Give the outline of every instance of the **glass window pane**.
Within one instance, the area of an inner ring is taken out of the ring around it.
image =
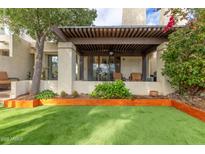
[[[48,70],[48,79],[51,80],[57,80],[58,76],[58,56],[54,55],[56,56],[53,55],[52,56],[48,56],[48,67],[49,65]]]

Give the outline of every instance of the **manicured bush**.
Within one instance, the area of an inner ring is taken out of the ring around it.
[[[77,91],[74,91],[73,90],[72,95],[74,98],[79,96],[78,92]]]
[[[65,97],[69,95],[64,91],[61,91],[60,95],[61,97]]]
[[[35,96],[36,99],[50,99],[55,97],[56,96],[58,95],[51,90],[44,90],[42,91]]]
[[[125,86],[124,82],[120,80],[116,80],[118,81],[112,82],[107,83],[107,82],[100,84],[97,85],[94,90],[91,94],[91,96],[95,98],[110,99],[119,99],[132,98],[132,95],[130,91]]]

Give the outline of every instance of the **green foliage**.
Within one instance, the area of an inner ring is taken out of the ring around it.
[[[34,97],[37,99],[50,99],[55,97],[56,96],[58,95],[51,90],[45,90],[39,93]]]
[[[97,85],[94,90],[91,94],[92,97],[106,99],[115,99],[128,98],[132,98],[132,95],[130,91],[125,86],[124,82],[120,80],[116,80],[116,81],[108,83],[107,82],[100,84]]]
[[[72,96],[75,98],[79,96],[78,92],[74,90],[72,93]]]
[[[35,43],[36,51],[36,62],[33,74],[33,79],[31,91],[30,91],[32,95],[38,93],[40,85],[40,80],[41,76],[40,72],[42,72],[42,63],[44,47],[44,42],[47,40],[56,40],[55,36],[52,31],[55,28],[59,26],[76,26],[76,25],[80,26],[91,25],[96,17],[96,9],[76,8],[21,8],[8,8],[6,9],[0,9],[0,23],[4,24],[8,27],[10,31],[17,35],[22,34],[29,34],[32,38],[36,40],[36,45]]]
[[[205,46],[204,42],[205,38],[205,10],[195,10],[195,15],[197,20],[184,28],[178,30],[170,35],[169,36],[169,42],[167,48],[163,53],[162,58],[165,63],[163,71],[164,75],[168,76],[168,79],[173,87],[177,89],[180,93],[184,93],[184,92],[189,94],[194,95],[200,92],[205,86]],[[197,12],[198,11],[198,15]]]
[[[61,91],[60,95],[61,97],[65,97],[69,95],[64,91]]]
[[[92,9],[80,8],[12,8],[8,9],[0,9],[0,21],[1,23],[5,23],[9,28],[12,31],[16,34],[20,34],[21,32],[29,34],[29,35],[35,39],[39,38],[45,35],[47,39],[51,40],[55,38],[51,30],[52,30],[53,26],[70,26],[91,25],[97,15],[96,14],[96,10]]]

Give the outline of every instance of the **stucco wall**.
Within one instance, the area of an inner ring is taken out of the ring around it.
[[[84,66],[83,64],[84,68],[84,80],[88,80],[88,57],[86,56],[84,56]]]
[[[9,49],[9,44],[11,37],[12,36],[6,35],[0,35],[0,49]]]
[[[40,91],[47,90],[48,89],[54,91],[56,94],[58,91],[58,81],[56,80],[42,80],[41,83],[40,87]]]
[[[55,42],[45,42],[44,45],[44,52],[49,52],[50,53],[55,52],[55,54],[58,50],[58,44]],[[30,42],[30,44],[33,49],[32,53],[33,52],[35,52],[35,42]]]
[[[162,84],[159,82],[125,82],[127,88],[129,88],[132,93],[136,95],[149,95],[149,91],[151,90],[155,90],[159,91],[159,94],[164,94],[162,87]],[[12,82],[11,87],[11,98],[14,98],[20,95],[24,94],[29,93],[29,92],[31,88],[31,80],[24,80],[20,81],[16,81]],[[97,84],[104,83],[101,81],[73,81],[73,90],[75,90],[79,93],[81,93],[88,94],[92,92]],[[58,81],[46,80],[42,80],[41,83],[40,91],[44,90],[49,89],[55,92],[56,93],[58,93]]]
[[[157,82],[125,82],[127,88],[129,88],[132,93],[136,95],[149,95],[149,91],[151,90],[155,90],[159,91],[160,94],[163,94],[161,86],[161,83]],[[97,84],[104,83],[101,81],[74,81],[74,85],[73,90],[75,90],[79,93],[83,93],[88,94],[92,92]]]
[[[33,59],[31,54],[29,53],[30,49],[30,44],[24,40],[19,38],[16,38],[12,37],[12,38],[9,43],[12,47],[9,48],[13,51],[12,52],[11,56],[0,56],[0,71],[5,71],[7,72],[9,77],[17,77],[22,80],[23,80],[27,79],[27,74],[28,72],[33,70],[32,68],[33,63]]]
[[[147,65],[146,66],[147,70],[146,68],[147,74],[147,76],[151,77],[150,76],[151,74],[152,76],[154,72],[157,71],[157,52],[153,52],[155,51],[152,52],[147,55]]]
[[[161,83],[162,87],[163,94],[166,95],[174,92],[175,91],[171,86],[167,79],[168,79],[167,77],[162,75],[162,73],[161,73],[164,66],[164,63],[160,57],[161,57],[161,55],[164,51],[167,45],[167,42],[166,42],[164,43],[163,43],[157,47],[157,81]]]
[[[163,93],[162,89],[161,84],[160,82],[125,82],[125,83],[127,87],[128,88],[129,88],[132,93],[136,95],[149,95],[149,91],[151,90],[155,90],[159,92],[160,95],[164,94]]]
[[[29,93],[31,86],[31,81],[29,80],[23,80],[21,81],[17,81],[11,82],[11,91],[10,98],[15,98],[20,95],[22,95],[28,93]]]
[[[123,8],[122,21],[122,25],[146,25],[146,8]]]
[[[142,57],[124,56],[126,57],[121,57],[121,72],[124,78],[125,76],[128,80],[129,79],[130,73],[134,72],[141,73],[142,73]]]
[[[10,97],[12,98],[16,98],[17,96],[25,94],[30,92],[32,81],[30,80],[24,80],[20,81],[13,81],[11,84],[11,93]],[[54,91],[56,93],[57,93],[58,87],[58,81],[48,80],[41,80],[40,91],[42,91],[48,89]]]
[[[63,91],[68,92],[66,93],[70,94],[72,93],[73,85],[73,81],[75,80],[76,74],[75,75],[76,69],[76,49],[75,45],[71,42],[59,42],[58,45],[58,93],[60,93]]]

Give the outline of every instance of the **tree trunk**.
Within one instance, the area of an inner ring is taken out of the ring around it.
[[[30,94],[32,95],[36,95],[39,92],[40,88],[41,75],[42,71],[42,63],[43,57],[44,45],[45,37],[43,36],[39,38],[36,41],[36,52],[37,54],[35,58],[35,64],[33,76],[32,81],[32,85]]]

